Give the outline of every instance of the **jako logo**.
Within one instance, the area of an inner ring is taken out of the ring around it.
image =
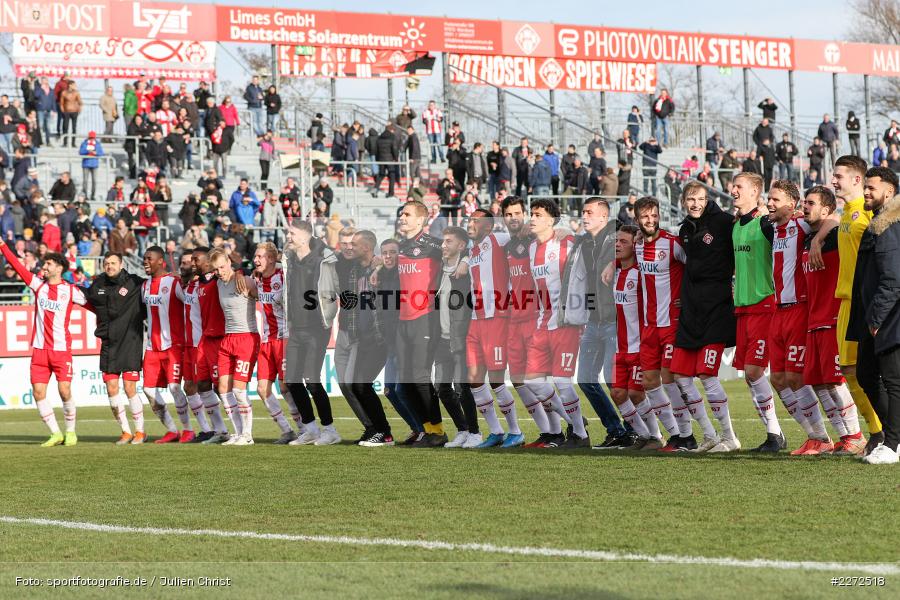
[[[735,247],[735,251],[740,252],[751,252],[751,246],[749,245],[738,245],[736,246]]]

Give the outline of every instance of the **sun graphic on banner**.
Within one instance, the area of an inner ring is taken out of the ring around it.
[[[404,38],[410,47],[423,46],[424,44],[424,39],[428,35],[424,33],[425,23],[423,22],[417,23],[414,17],[410,17],[409,21],[403,21],[402,25],[404,29],[399,35]]]

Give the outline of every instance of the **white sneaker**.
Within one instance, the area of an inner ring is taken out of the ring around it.
[[[226,445],[236,445],[241,436],[236,434],[230,434],[227,440],[222,443],[221,445],[225,446]]]
[[[333,426],[327,426],[322,431],[318,438],[313,444],[317,446],[331,445],[336,444],[342,441],[342,439]]]
[[[313,444],[318,440],[320,435],[319,431],[313,431],[308,428],[295,439],[288,444],[293,446],[304,445],[309,445]]]
[[[900,462],[900,455],[883,444],[879,444],[870,454],[863,459],[863,462],[870,464],[895,464]]]
[[[721,438],[718,436],[705,436],[703,441],[694,452],[699,453],[709,452],[721,442]]]
[[[243,434],[240,436],[238,436],[232,445],[241,446],[254,445],[254,441],[252,437],[248,434]]]
[[[445,448],[458,448],[463,447],[467,440],[469,436],[468,431],[459,431],[456,435],[452,440],[444,445]]]
[[[473,434],[469,433],[465,442],[461,447],[465,449],[469,449],[476,448],[483,442],[483,438],[481,434]]]
[[[707,451],[710,453],[724,453],[737,451],[741,449],[741,442],[735,437],[728,438],[726,437],[722,437],[719,443]]]

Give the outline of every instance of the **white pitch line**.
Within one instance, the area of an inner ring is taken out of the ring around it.
[[[0,523],[42,526],[105,533],[114,533],[185,536],[198,537],[203,536],[274,541],[302,542],[359,546],[380,546],[461,552],[476,552],[494,554],[556,558],[567,558],[607,562],[636,562],[690,565],[701,565],[759,569],[771,569],[795,571],[858,572],[880,575],[900,575],[900,563],[856,563],[801,561],[787,561],[767,559],[741,559],[726,557],[683,556],[659,554],[621,553],[610,551],[567,549],[521,546],[505,546],[483,543],[455,543],[439,541],[409,540],[390,538],[367,538],[343,536],[308,535],[203,529],[192,530],[176,528],[138,527],[47,519],[0,516]]]

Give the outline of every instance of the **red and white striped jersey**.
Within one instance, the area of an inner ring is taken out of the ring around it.
[[[423,111],[422,116],[425,126],[425,134],[438,134],[442,133],[443,129],[442,125],[443,113],[440,109],[436,108],[433,110],[427,108]]]
[[[508,234],[500,233],[491,233],[478,244],[473,246],[468,259],[471,281],[473,309],[471,319],[476,320],[506,316],[508,307],[510,284],[508,263],[504,244],[510,240]]]
[[[509,276],[510,298],[508,316],[512,321],[521,322],[535,319],[537,310],[537,298],[534,280],[531,274],[529,249],[532,239],[515,238],[510,240],[505,246]]]
[[[179,279],[173,275],[166,275],[149,279],[142,284],[142,301],[147,305],[147,316],[148,326],[147,349],[155,351],[164,351],[173,346],[183,346],[185,341],[184,306],[184,296]]]
[[[5,243],[0,248],[8,263],[12,265],[19,277],[35,292],[35,316],[32,340],[32,348],[66,352],[71,352],[70,319],[73,305],[87,306],[87,300],[82,290],[76,286],[66,282],[51,285],[40,277],[29,272]]]
[[[641,315],[642,305],[642,299],[640,287],[640,273],[636,265],[625,269],[620,268],[616,270],[614,292],[616,308],[617,340],[617,352],[630,354],[640,352]]]
[[[284,274],[279,268],[270,277],[262,277],[254,276],[257,286],[259,302],[262,306],[262,317],[260,332],[260,340],[262,344],[279,339],[283,339],[287,336],[284,303]]]
[[[574,236],[566,236],[561,242],[554,237],[543,243],[536,240],[532,241],[530,248],[530,263],[531,273],[534,280],[538,302],[538,312],[537,325],[538,329],[553,330],[558,329],[558,321],[561,308],[562,280],[567,259],[574,245]]]
[[[156,121],[162,131],[164,138],[173,130],[176,120],[176,114],[171,110],[165,110],[161,109],[156,111]]]
[[[680,311],[672,301],[680,297],[680,289],[686,255],[677,236],[662,230],[654,242],[646,242],[642,235],[635,244],[635,254],[640,275],[643,300],[644,326],[667,327],[675,322]]]
[[[183,300],[185,312],[184,326],[185,328],[185,345],[192,347],[199,347],[203,332],[199,294],[200,288],[199,283],[196,279],[192,279],[186,286],[183,286]]]
[[[775,227],[772,246],[773,258],[773,274],[776,300],[776,304],[789,304],[807,301],[807,292],[806,279],[801,265],[804,245],[806,237],[810,231],[809,225],[801,218],[793,217],[786,224]]]

